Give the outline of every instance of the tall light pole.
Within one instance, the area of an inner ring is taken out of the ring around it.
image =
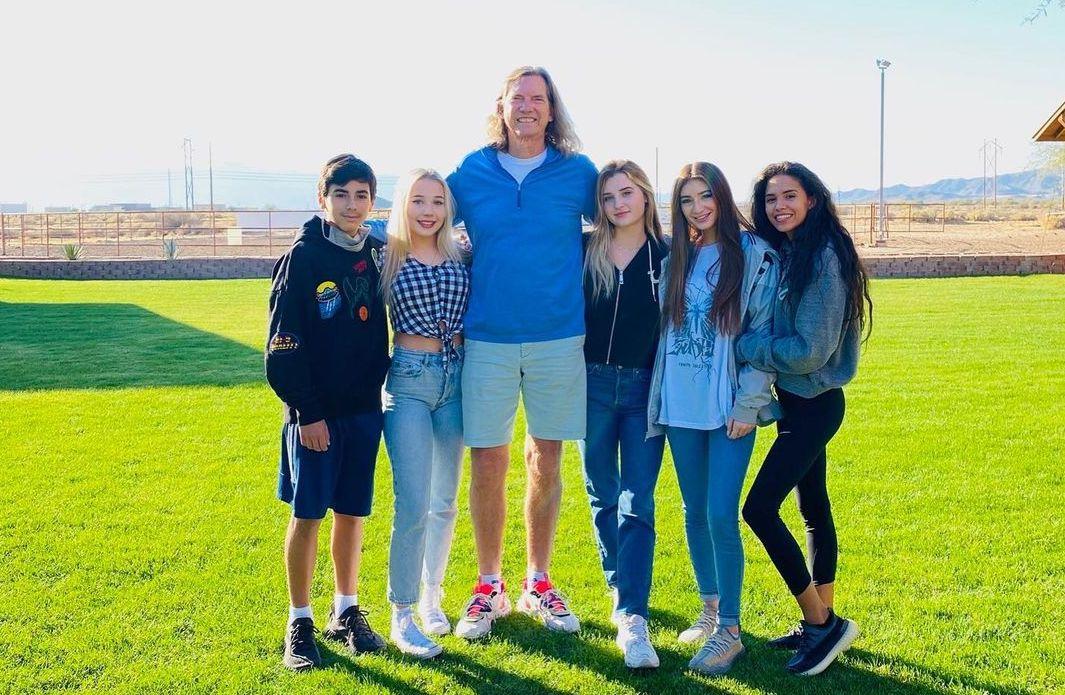
[[[876,66],[881,72],[880,126],[880,165],[879,188],[878,223],[877,244],[886,243],[886,220],[884,212],[884,154],[885,76],[886,70],[891,64],[887,59],[876,58]]]

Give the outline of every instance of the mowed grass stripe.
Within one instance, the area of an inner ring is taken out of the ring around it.
[[[729,677],[711,680],[682,670],[693,650],[674,641],[698,609],[675,476],[667,460],[658,489],[658,537],[651,625],[663,668],[647,676],[628,673],[615,649],[576,450],[566,445],[564,499],[553,574],[585,624],[578,637],[551,635],[522,616],[500,622],[490,641],[472,646],[446,637],[444,657],[426,665],[390,652],[356,660],[326,645],[327,669],[293,676],[280,668],[279,651],[286,601],[280,545],[288,509],[274,499],[280,407],[261,378],[267,284],[262,280],[179,282],[73,282],[0,280],[0,459],[6,472],[0,498],[0,691],[26,692],[61,688],[134,692],[321,692],[588,693],[733,692],[1038,693],[1065,689],[1060,619],[1065,613],[1065,553],[1062,549],[1063,434],[1057,414],[1065,392],[1065,330],[1060,323],[1065,277],[875,281],[875,326],[856,382],[847,390],[848,418],[830,449],[830,484],[840,536],[839,606],[864,632],[855,647],[818,679],[798,682],[781,671],[786,657],[763,644],[795,620],[794,605],[756,539],[744,528],[747,562],[743,620],[748,654]],[[387,633],[386,565],[392,498],[388,461],[381,452],[374,514],[367,535],[360,593],[377,630]],[[445,604],[452,619],[465,601],[475,573],[465,474]],[[520,445],[514,448],[504,568],[515,595],[524,565],[520,502],[524,489]],[[333,588],[324,542],[313,594],[316,615],[324,621]],[[762,429],[751,467],[759,465],[773,434]],[[789,500],[785,518],[797,533],[802,526]]]

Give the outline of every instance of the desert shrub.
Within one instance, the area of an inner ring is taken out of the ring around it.
[[[65,258],[70,261],[75,261],[80,259],[83,255],[85,250],[83,246],[78,244],[65,244],[63,247],[63,253]]]
[[[1065,229],[1065,213],[1049,213],[1044,215],[1041,221],[1041,224],[1044,229],[1052,230],[1057,229]]]

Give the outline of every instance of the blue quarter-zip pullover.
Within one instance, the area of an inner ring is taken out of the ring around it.
[[[582,216],[592,222],[596,214],[595,185],[598,171],[587,157],[581,154],[565,155],[549,145],[544,163],[528,174],[520,185],[499,163],[497,150],[489,146],[469,154],[447,180],[456,201],[456,223],[463,220],[473,248],[469,304],[465,319],[466,335],[469,339],[500,343],[535,342],[567,338],[584,334],[582,279]]]

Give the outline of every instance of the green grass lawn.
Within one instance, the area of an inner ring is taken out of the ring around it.
[[[743,623],[748,654],[727,678],[709,679],[683,670],[693,650],[674,640],[699,608],[685,544],[676,478],[668,461],[658,487],[659,533],[650,624],[663,666],[654,674],[630,674],[616,650],[575,447],[566,445],[565,491],[553,573],[584,623],[576,636],[553,635],[521,615],[501,621],[488,641],[472,645],[447,636],[444,656],[425,664],[390,651],[356,659],[325,644],[325,669],[293,675],[279,665],[287,602],[280,547],[289,509],[274,498],[281,409],[260,373],[267,286],[266,281],[86,282],[0,280],[0,692],[59,690],[214,692],[692,693],[1037,693],[1065,691],[1065,544],[1062,403],[1065,398],[1065,276],[875,281],[876,322],[857,381],[848,388],[848,418],[830,448],[830,485],[841,540],[837,607],[863,629],[859,642],[822,676],[801,682],[782,671],[787,656],[764,645],[796,620],[796,608],[757,540],[744,528],[747,560]],[[386,565],[392,501],[390,471],[382,449],[374,515],[368,527],[360,594],[374,626],[387,635]],[[466,476],[444,607],[454,619],[474,581],[475,567],[466,495]],[[521,465],[512,468],[504,570],[512,588],[524,569]],[[314,611],[323,621],[333,592],[327,555],[322,551],[314,588]],[[751,469],[761,462],[773,434],[761,431]],[[796,531],[801,527],[790,501],[785,517]]]

